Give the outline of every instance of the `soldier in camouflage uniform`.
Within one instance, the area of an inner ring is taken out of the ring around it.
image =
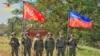
[[[41,34],[37,34],[38,39],[35,41],[34,45],[34,49],[36,52],[36,56],[42,56],[42,54],[44,47],[43,41],[40,35]]]
[[[22,41],[22,43],[24,47],[24,56],[26,56],[28,53],[28,56],[31,56],[31,49],[32,43],[30,38],[29,38],[27,33],[26,32],[23,36]]]
[[[16,56],[18,56],[18,49],[20,44],[19,43],[18,39],[16,38],[16,34],[14,33],[12,33],[12,37],[9,44],[11,45],[12,49],[12,56],[14,56],[14,52]]]
[[[59,38],[57,39],[56,46],[57,52],[58,50],[57,56],[65,56],[66,43],[66,40],[64,38],[62,33],[59,33]]]
[[[55,44],[54,40],[51,33],[49,32],[47,37],[48,37],[45,42],[46,55],[49,56],[53,56],[53,52]]]
[[[76,50],[77,44],[75,39],[73,35],[70,35],[69,44],[69,56],[76,56]]]

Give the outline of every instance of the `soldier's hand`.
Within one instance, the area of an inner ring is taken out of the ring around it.
[[[11,43],[14,43],[14,41],[11,41]]]

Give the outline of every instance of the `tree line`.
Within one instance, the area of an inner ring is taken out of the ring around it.
[[[99,38],[100,32],[100,24],[99,26],[100,20],[100,15],[99,17],[100,12],[99,9],[100,11],[100,6],[97,5],[100,3],[100,0],[52,0],[48,1],[42,0],[38,0],[35,2],[29,2],[32,6],[39,10],[45,17],[45,22],[43,23],[42,24],[35,21],[33,21],[25,20],[26,24],[25,23],[26,29],[28,26],[29,28],[31,24],[36,25],[36,24],[41,25],[42,25],[42,27],[52,32],[53,32],[56,36],[59,31],[63,31],[67,37],[68,33],[67,35],[68,29],[67,25],[68,17],[68,11],[70,10],[74,10],[84,15],[89,17],[90,18],[91,18],[93,25],[92,29],[76,28],[70,28],[70,33],[74,33],[74,34],[81,45],[82,44],[87,45],[95,47],[100,47],[100,36]],[[17,16],[15,16],[13,17],[8,19],[9,31],[14,31],[18,33],[19,33],[22,28],[21,24],[22,25],[21,19],[23,19]],[[16,15],[21,14],[22,10],[22,7],[21,9],[17,9],[13,11],[11,12]],[[8,2],[13,3],[18,3],[22,1],[18,0],[7,0]],[[12,27],[13,26],[15,27]]]

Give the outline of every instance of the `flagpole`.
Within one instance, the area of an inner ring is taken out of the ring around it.
[[[25,26],[24,14],[24,0],[22,0],[22,38],[25,30],[24,28]],[[25,56],[23,55],[24,53],[24,48],[21,44],[22,54],[22,56]]]
[[[70,29],[69,25],[68,21],[69,23],[69,12],[66,14],[68,15],[67,19],[68,17],[67,26],[67,41],[69,38],[69,33]],[[67,46],[67,56],[69,56],[69,46]]]
[[[67,40],[69,37],[70,28],[69,25],[69,12],[67,13],[68,15],[68,20],[67,24],[68,22],[67,27]]]
[[[23,12],[22,10],[23,14],[22,12],[23,16],[22,25],[23,27],[22,29],[23,33],[25,29],[24,28],[25,24],[24,15],[24,0],[22,0],[22,4],[23,4],[22,8]]]

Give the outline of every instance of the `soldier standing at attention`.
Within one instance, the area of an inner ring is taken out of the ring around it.
[[[37,34],[38,39],[35,41],[34,45],[34,49],[36,52],[36,56],[42,56],[43,51],[44,47],[43,40],[41,36],[39,35],[41,34]]]
[[[29,38],[27,33],[26,32],[23,36],[22,43],[24,47],[24,56],[26,56],[28,53],[28,56],[31,56],[31,49],[32,43],[30,38]]]
[[[70,35],[69,44],[69,56],[76,56],[76,50],[77,44],[75,39],[73,35]]]
[[[46,40],[45,43],[46,55],[49,56],[53,56],[53,52],[55,45],[55,43],[51,33],[49,32]]]
[[[65,56],[66,43],[66,40],[64,38],[62,33],[59,33],[59,38],[57,39],[56,46],[57,52],[58,50],[57,56]]]
[[[12,49],[12,56],[14,56],[14,52],[16,56],[18,56],[18,49],[20,44],[19,43],[18,39],[16,38],[16,34],[14,33],[12,33],[12,37],[9,44],[11,45]]]

